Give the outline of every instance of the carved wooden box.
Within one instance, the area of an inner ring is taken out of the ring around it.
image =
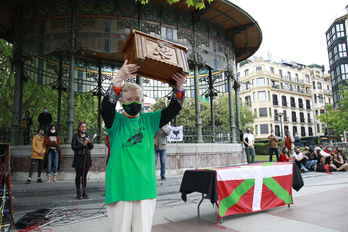
[[[172,79],[172,75],[177,72],[189,74],[189,69],[186,57],[186,54],[188,50],[186,47],[161,39],[133,29],[128,36],[122,49],[124,53],[124,58],[128,59],[129,63],[137,63],[140,67],[137,73],[140,76],[161,81],[175,86],[176,82]]]

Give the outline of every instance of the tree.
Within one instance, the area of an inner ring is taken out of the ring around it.
[[[224,94],[215,100],[214,101],[214,106],[215,126],[221,126],[225,128],[230,128],[229,103],[228,94]],[[195,98],[189,98],[185,100],[185,101],[182,109],[177,117],[177,125],[184,125],[190,127],[195,127],[196,120],[195,111]],[[253,123],[255,118],[257,117],[255,113],[253,113],[245,103],[240,107],[241,125],[244,130],[246,126]],[[211,120],[210,103],[206,102],[201,102],[201,118],[203,126],[211,126]],[[156,99],[156,103],[150,108],[154,111],[162,109],[166,106],[164,98],[160,99]],[[234,112],[236,116],[236,110],[234,107]]]
[[[326,124],[328,118],[328,123],[330,128],[332,128],[331,134],[332,133],[339,137],[343,132],[348,130],[348,91],[347,87],[341,84],[340,86],[339,84],[339,89],[338,96],[340,96],[340,99],[337,108],[332,108],[334,107],[330,104],[331,105],[326,105],[327,116],[326,118],[326,113],[315,117],[318,119],[323,123]],[[348,79],[346,82],[348,86]]]

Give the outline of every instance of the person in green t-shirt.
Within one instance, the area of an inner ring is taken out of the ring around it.
[[[110,141],[110,157],[107,165],[106,176],[106,187],[105,202],[107,206],[108,219],[112,231],[139,231],[150,232],[152,227],[152,220],[155,210],[157,193],[156,182],[156,173],[154,155],[154,136],[157,131],[175,117],[181,109],[184,101],[184,90],[183,85],[187,76],[186,74],[176,73],[171,77],[176,81],[176,89],[174,87],[171,102],[167,108],[155,112],[145,113],[140,113],[143,96],[141,87],[134,83],[126,83],[122,85],[123,81],[135,75],[139,67],[137,64],[128,64],[127,59],[122,67],[114,78],[103,99],[101,110],[101,114],[105,123],[106,130]],[[124,110],[122,114],[117,112],[115,109],[117,101],[119,100]]]

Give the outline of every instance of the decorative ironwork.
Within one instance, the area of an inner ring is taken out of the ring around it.
[[[143,22],[142,25],[142,31],[146,33],[151,33],[151,32],[155,33],[159,35],[161,34],[161,25],[151,24],[147,22]]]
[[[119,19],[117,22],[117,28],[120,29],[124,29],[126,28],[139,30],[138,22],[135,20],[129,20]]]
[[[190,54],[187,59],[189,64],[189,65],[193,66],[194,65],[205,66],[206,63],[201,55],[197,52],[194,53],[194,52]]]

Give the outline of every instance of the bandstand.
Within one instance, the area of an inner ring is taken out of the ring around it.
[[[200,114],[200,95],[209,96],[212,102],[214,94],[227,92],[229,96],[230,123],[232,142],[236,142],[235,128],[241,129],[239,110],[239,84],[236,75],[236,64],[254,54],[260,46],[262,39],[261,29],[255,20],[246,12],[228,0],[216,0],[209,4],[202,11],[187,6],[185,1],[180,1],[171,5],[165,0],[152,0],[144,5],[134,1],[120,0],[2,0],[0,4],[0,37],[13,44],[13,60],[15,67],[15,84],[14,103],[12,111],[11,136],[11,145],[16,145],[22,109],[23,87],[23,82],[30,80],[40,85],[53,85],[59,92],[68,91],[68,113],[65,122],[67,126],[67,141],[71,141],[74,124],[74,92],[93,92],[97,96],[100,104],[104,91],[110,83],[112,77],[119,69],[123,63],[122,45],[132,28],[173,42],[184,46],[188,48],[187,58],[190,65],[190,74],[185,85],[186,97],[195,98],[195,104],[197,143],[202,143],[202,124]],[[143,87],[145,96],[156,98],[162,98],[168,95],[172,89],[166,84],[139,76],[133,80]],[[57,119],[59,128],[62,123],[61,118],[61,108],[59,103]],[[101,118],[99,114],[97,127],[101,128]],[[236,107],[233,103],[233,90],[236,97]],[[233,115],[235,106],[237,115]]]

